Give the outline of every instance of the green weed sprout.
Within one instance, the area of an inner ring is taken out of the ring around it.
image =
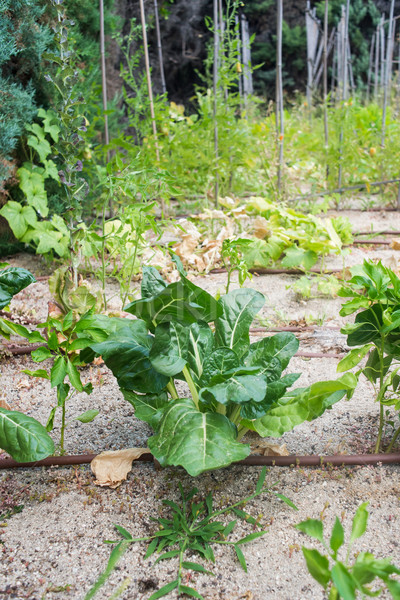
[[[302,550],[309,572],[316,581],[322,585],[325,590],[329,589],[329,600],[356,600],[358,591],[362,598],[379,596],[386,586],[394,600],[400,599],[400,583],[389,576],[400,573],[400,569],[391,563],[391,558],[376,559],[371,552],[361,552],[357,554],[354,563],[350,565],[350,556],[353,543],[366,532],[369,514],[367,510],[368,501],[359,506],[353,519],[351,533],[344,561],[339,560],[338,555],[340,549],[344,546],[345,540],[344,528],[337,516],[330,537],[328,544],[324,537],[324,526],[322,520],[310,519],[301,522],[295,527],[300,531],[319,541],[325,549],[328,554],[321,554],[318,550],[302,546]],[[374,592],[367,586],[377,578],[384,582],[384,587]]]

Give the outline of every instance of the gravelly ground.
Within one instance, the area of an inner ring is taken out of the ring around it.
[[[150,516],[158,516],[162,499],[178,500],[178,481],[187,491],[196,484],[202,497],[212,490],[217,507],[234,502],[254,491],[260,468],[236,466],[191,478],[182,469],[169,468],[158,472],[151,464],[137,463],[126,483],[116,490],[95,487],[89,467],[12,470],[0,474],[0,514],[4,507],[23,504],[23,511],[11,517],[0,530],[0,599],[63,600],[81,600],[105,566],[111,549],[102,540],[117,538],[112,524],[120,524],[137,536],[148,535],[154,528]],[[380,556],[390,555],[400,565],[400,497],[399,466],[331,468],[270,468],[266,480],[295,502],[300,511],[294,511],[269,493],[253,501],[246,507],[267,529],[266,535],[244,548],[249,567],[247,575],[241,570],[231,549],[216,547],[215,578],[196,573],[188,583],[195,586],[207,600],[286,600],[324,599],[324,592],[306,571],[301,550],[301,544],[313,545],[292,526],[307,517],[318,517],[323,510],[325,526],[329,532],[336,514],[341,517],[348,534],[352,516],[361,502],[369,500],[371,514],[368,532],[354,548],[354,552],[369,550]],[[132,408],[123,400],[111,374],[105,366],[90,366],[83,371],[83,379],[93,381],[94,389],[92,396],[78,395],[70,401],[67,415],[71,418],[90,408],[100,409],[100,415],[90,424],[71,423],[67,433],[66,448],[69,453],[99,452],[103,450],[145,445],[151,432],[147,425],[135,419]],[[282,439],[291,454],[361,453],[371,451],[376,434],[378,412],[368,385],[363,383],[350,402],[341,401],[318,420],[301,425]],[[314,300],[299,304],[290,289],[293,276],[254,277],[251,285],[268,296],[263,318],[277,319],[277,311],[295,321],[309,315],[320,320],[314,331],[300,334],[301,348],[308,351],[343,352],[346,341],[338,331],[328,330],[326,326],[340,325],[338,314],[340,300]],[[175,578],[176,560],[166,561],[155,566],[153,557],[144,562],[145,544],[133,544],[98,596],[99,600],[111,598],[123,581],[127,587],[119,598],[145,600],[160,586]],[[29,357],[14,357],[0,361],[0,397],[6,398],[12,408],[26,412],[45,423],[55,397],[46,382],[31,380],[20,370],[34,367]],[[307,359],[296,357],[291,361],[290,370],[303,373],[298,385],[336,376],[337,358]],[[13,302],[12,309],[45,320],[49,295],[46,282],[40,282],[20,294]],[[400,216],[396,213],[349,213],[355,229],[389,229],[400,229]],[[399,260],[393,250],[355,248],[345,261],[347,265],[357,264],[365,256]],[[225,274],[196,278],[197,283],[213,292],[224,286]],[[12,264],[23,264],[39,275],[47,270],[36,257],[19,256],[12,259]],[[238,535],[250,532],[249,525],[239,525]],[[330,259],[327,266],[343,266],[335,259]],[[56,426],[54,436],[58,440],[59,430]]]

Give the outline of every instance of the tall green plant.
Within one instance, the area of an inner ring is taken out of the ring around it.
[[[340,362],[337,370],[341,373],[355,367],[368,355],[367,363],[355,373],[357,380],[363,374],[374,387],[376,401],[379,405],[379,425],[375,451],[380,452],[385,430],[388,426],[392,426],[392,438],[386,450],[391,451],[400,433],[400,426],[395,427],[388,407],[392,407],[399,415],[400,406],[400,280],[392,270],[383,266],[381,262],[377,264],[365,260],[362,266],[352,269],[353,276],[340,291],[339,296],[352,298],[343,304],[340,313],[343,317],[357,312],[354,324],[347,325],[340,331],[347,334],[347,344],[353,348]]]

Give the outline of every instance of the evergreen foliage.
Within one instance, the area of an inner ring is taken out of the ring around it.
[[[43,91],[40,66],[42,55],[51,41],[51,33],[49,29],[42,21],[44,9],[39,0],[0,0],[0,88],[1,92],[0,111],[0,192],[4,189],[5,182],[12,177],[15,169],[12,157],[18,142],[19,137],[23,134],[25,123],[31,121],[36,111],[36,101]]]

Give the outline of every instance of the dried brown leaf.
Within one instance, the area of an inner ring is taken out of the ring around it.
[[[271,232],[268,223],[267,219],[261,216],[257,216],[254,220],[253,226],[254,230],[254,236],[260,239],[263,239],[269,236]]]
[[[390,243],[390,248],[394,250],[399,251],[400,249],[400,238],[393,238]]]
[[[256,444],[251,446],[251,454],[259,454],[265,456],[289,456],[289,453],[287,449],[286,444],[281,445],[268,443],[269,442],[263,442],[261,441]]]
[[[138,458],[143,454],[150,451],[146,448],[129,448],[116,451],[105,451],[95,457],[91,463],[91,469],[96,478],[94,484],[101,486],[107,486],[116,489],[121,483],[127,479],[127,476],[132,467],[132,461]]]
[[[11,408],[7,401],[4,399],[0,399],[0,408],[5,408],[3,409],[11,410]]]

